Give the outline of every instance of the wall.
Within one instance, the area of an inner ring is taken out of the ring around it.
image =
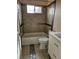
[[[18,32],[22,35],[23,33],[23,26],[21,26],[22,24],[22,16],[21,9],[21,5],[18,1],[17,8],[17,28]]]
[[[55,7],[55,3],[53,3],[53,4],[47,7],[47,23],[51,25],[52,25],[52,21],[54,20],[54,15]],[[51,30],[51,26],[48,26],[47,29],[50,30]]]
[[[21,36],[19,34],[21,33],[20,26],[22,21],[21,16],[21,6],[18,0],[17,5],[17,58],[20,59],[21,59],[21,54],[22,50],[21,43]]]
[[[54,21],[54,29],[53,27],[54,31],[59,32],[61,32],[61,0],[56,0],[56,9]]]
[[[52,25],[52,21],[54,20],[53,25],[52,29],[53,27],[53,31],[60,32],[61,32],[61,1],[60,0],[56,0],[56,6],[55,8],[55,3],[54,3],[51,5],[47,7],[47,23],[51,25]],[[50,30],[50,27],[48,27],[48,30]],[[55,14],[54,12],[55,9]]]
[[[27,14],[27,12],[26,5],[22,5],[22,11],[23,23],[23,31],[24,33],[37,32],[45,32],[45,26],[47,25],[41,24],[39,23],[46,23],[46,8],[43,8],[43,13],[41,14]]]

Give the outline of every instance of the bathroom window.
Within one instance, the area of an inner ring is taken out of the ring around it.
[[[42,13],[42,7],[38,6],[31,5],[27,5],[27,13]]]
[[[32,5],[27,5],[27,13],[34,13],[34,6]]]

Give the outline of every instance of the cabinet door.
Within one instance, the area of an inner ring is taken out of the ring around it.
[[[61,55],[60,51],[61,53],[61,49],[60,44],[57,40],[54,40],[53,46],[53,50],[54,58],[59,59],[60,59]]]
[[[51,58],[54,59],[61,59],[61,43],[54,37],[50,35],[49,37],[49,41],[48,52]]]

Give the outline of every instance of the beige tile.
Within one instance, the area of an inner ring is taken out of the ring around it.
[[[36,55],[36,59],[49,59],[49,57],[46,49],[40,50],[39,45],[34,45]],[[30,55],[30,49],[29,51],[30,47],[28,46],[23,46],[22,49],[22,59],[32,59]]]
[[[28,45],[26,46],[22,46],[22,55],[29,55],[29,46]]]
[[[28,55],[24,55],[26,56],[22,56],[22,59],[30,59],[30,56]]]
[[[36,57],[36,59],[49,59],[49,57],[46,49],[41,50],[39,47],[39,45],[35,45]]]

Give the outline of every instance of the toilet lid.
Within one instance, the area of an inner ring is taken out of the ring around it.
[[[48,41],[48,38],[40,38],[39,41]]]

